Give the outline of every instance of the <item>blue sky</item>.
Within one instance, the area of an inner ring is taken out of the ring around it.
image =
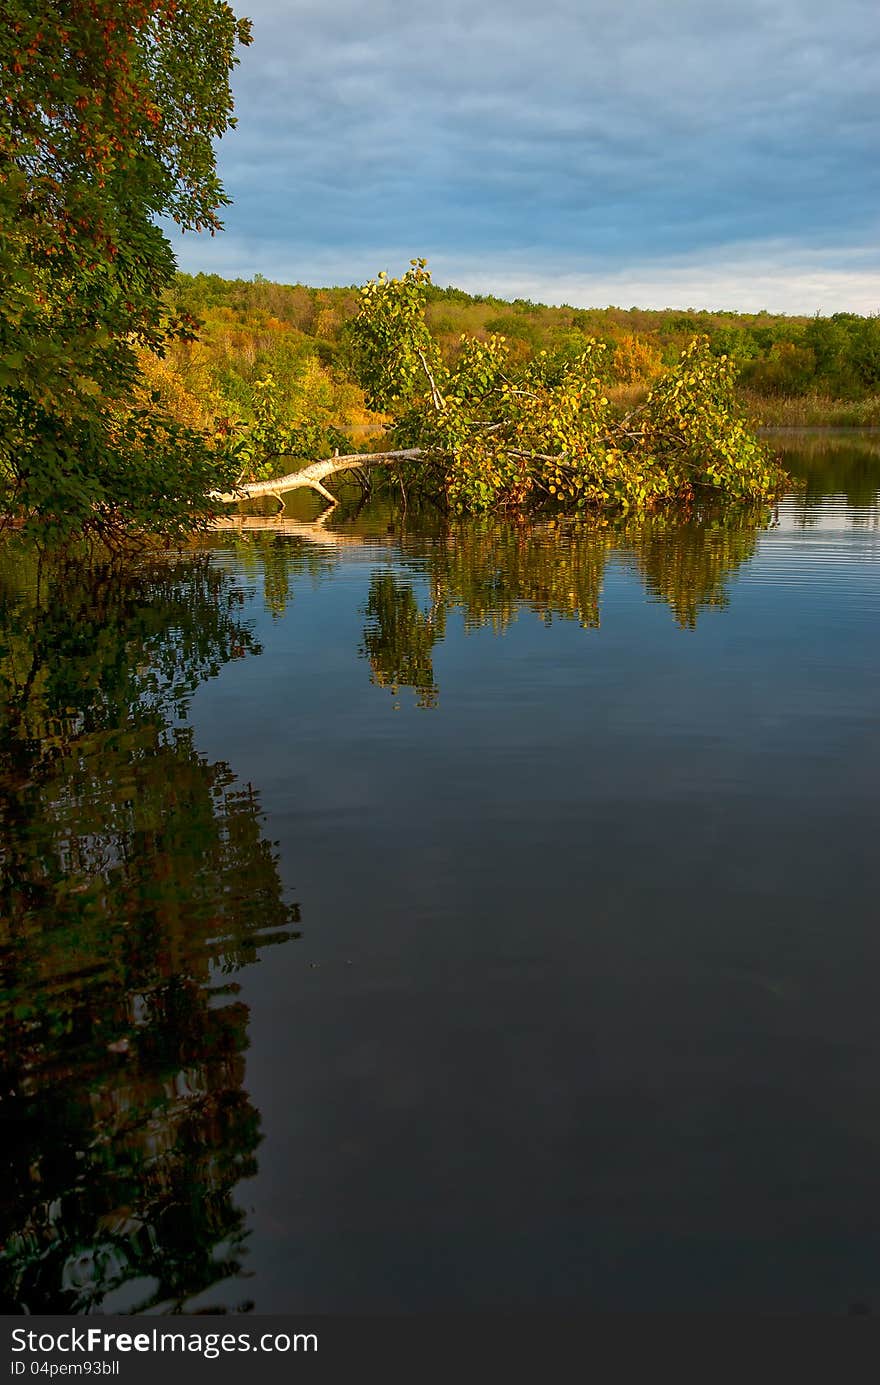
[[[219,165],[233,203],[225,215],[226,232],[214,239],[186,235],[177,245],[181,268],[319,284],[359,282],[384,267],[399,272],[413,256],[426,255],[436,280],[470,289],[579,305],[705,306],[794,311],[880,311],[880,9],[870,0],[527,0],[243,0],[237,7],[254,18],[254,39],[234,77],[239,127],[219,144]]]

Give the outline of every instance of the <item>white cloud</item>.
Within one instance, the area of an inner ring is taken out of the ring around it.
[[[391,244],[338,250],[221,235],[213,238],[186,236],[178,241],[180,267],[189,272],[213,272],[229,277],[251,278],[256,272],[276,281],[321,286],[360,283],[384,268],[395,274],[403,271],[414,254],[427,254],[435,283],[452,284],[469,292],[573,306],[622,306],[699,308],[808,314],[853,311],[866,314],[880,312],[880,249],[876,246],[836,250],[819,247],[810,250],[784,242],[720,246],[711,252],[663,259],[635,259],[627,266],[578,263],[574,257],[562,258],[516,252],[481,256],[469,249],[460,253]]]
[[[456,281],[486,287],[516,282],[534,297],[686,299],[832,307],[876,302],[875,262],[851,266],[839,257],[872,243],[880,202],[880,106],[876,98],[880,35],[874,0],[739,0],[733,5],[694,0],[481,0],[241,0],[254,19],[255,45],[244,53],[235,78],[239,126],[220,146],[220,168],[234,202],[227,211],[228,239],[207,252],[184,251],[185,264],[253,266],[275,277],[356,281],[381,263],[426,253]]]

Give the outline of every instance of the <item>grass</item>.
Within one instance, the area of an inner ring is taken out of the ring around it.
[[[859,400],[836,399],[828,395],[814,394],[793,397],[775,396],[762,396],[743,390],[740,395],[753,426],[776,427],[863,427],[880,426],[880,396],[875,395]]]

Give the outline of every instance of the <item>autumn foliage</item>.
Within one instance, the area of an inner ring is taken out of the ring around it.
[[[591,341],[571,360],[541,353],[524,364],[514,361],[505,337],[463,338],[455,363],[446,364],[426,324],[425,305],[431,279],[424,260],[414,260],[402,278],[379,277],[364,286],[354,331],[356,365],[371,406],[392,412],[395,444],[418,449],[455,510],[473,512],[541,504],[581,510],[650,511],[669,504],[687,505],[710,498],[751,502],[769,498],[780,489],[785,475],[742,420],[733,393],[735,367],[729,358],[713,356],[705,338],[694,337],[673,367],[658,374],[643,402],[625,413],[613,407],[609,395],[610,364],[605,344]]]
[[[154,407],[138,407],[138,349],[162,354],[169,341],[192,333],[193,322],[168,310],[166,295],[176,273],[173,253],[155,218],[172,216],[183,229],[216,231],[225,197],[216,173],[213,142],[233,124],[229,74],[238,44],[250,42],[249,27],[221,0],[2,0],[0,7],[0,66],[8,76],[0,103],[0,506],[7,513],[38,519],[44,532],[64,533],[88,526],[109,534],[122,528],[171,530],[198,522],[220,462],[199,433]]]

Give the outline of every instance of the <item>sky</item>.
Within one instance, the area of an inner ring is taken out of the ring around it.
[[[877,0],[541,0],[240,0],[236,10],[253,18],[254,39],[233,76],[238,126],[218,144],[218,166],[233,204],[224,212],[226,230],[216,238],[188,235],[175,241],[181,269],[319,285],[360,283],[381,269],[400,274],[412,257],[425,256],[436,282],[511,298],[585,306],[703,307],[795,312],[880,311],[880,13]]]

